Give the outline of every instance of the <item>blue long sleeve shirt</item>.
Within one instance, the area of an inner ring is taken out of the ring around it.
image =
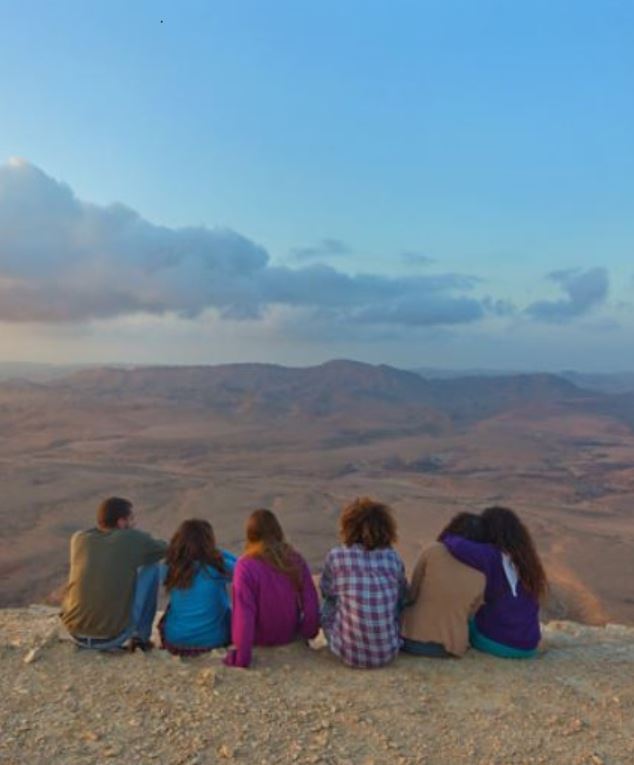
[[[227,645],[230,641],[231,605],[228,591],[237,557],[223,549],[222,554],[227,574],[223,575],[211,565],[200,566],[193,579],[191,586],[186,589],[173,588],[170,592],[169,606],[164,625],[165,637],[172,644],[185,647],[209,648]],[[167,566],[162,565],[162,582],[167,574]]]

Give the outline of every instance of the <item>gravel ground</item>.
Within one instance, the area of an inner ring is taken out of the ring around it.
[[[524,662],[495,659],[472,651],[462,661],[401,657],[389,668],[370,671],[345,669],[324,649],[314,651],[302,645],[257,650],[255,667],[247,671],[222,667],[221,652],[193,659],[174,658],[162,651],[111,656],[79,651],[59,636],[54,612],[37,606],[30,609],[0,611],[0,763],[91,765],[99,763],[159,763],[167,765],[203,765],[230,761],[267,765],[302,763],[349,765],[462,765],[527,765],[540,763],[551,765],[631,765],[634,761],[634,630],[623,627],[592,628],[564,622],[550,624],[545,631],[545,652],[539,659]]]

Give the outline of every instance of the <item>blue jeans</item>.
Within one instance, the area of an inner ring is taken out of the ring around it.
[[[402,651],[415,655],[439,658],[447,658],[451,657],[442,644],[434,642],[424,642],[403,638]]]
[[[130,624],[118,635],[111,638],[95,638],[73,635],[72,638],[79,647],[99,650],[110,650],[122,647],[125,642],[134,636],[146,641],[150,639],[154,619],[156,614],[160,571],[159,564],[152,564],[138,568],[130,616]]]

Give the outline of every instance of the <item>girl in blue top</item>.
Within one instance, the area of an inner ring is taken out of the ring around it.
[[[191,655],[205,652],[230,643],[231,610],[228,590],[237,558],[227,551],[217,549],[212,526],[205,520],[190,519],[183,522],[170,541],[162,574],[163,583],[170,599],[164,615],[159,624],[162,646],[174,654]]]

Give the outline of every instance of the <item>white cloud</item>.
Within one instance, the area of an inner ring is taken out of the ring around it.
[[[459,274],[440,274],[402,278],[365,274],[351,275],[322,264],[293,268],[272,265],[266,249],[232,230],[197,227],[174,229],[152,224],[124,205],[99,206],[80,201],[68,187],[21,159],[0,167],[0,322],[75,322],[140,314],[169,315],[192,319],[210,308],[226,319],[257,319],[275,307],[301,308],[328,314],[329,319],[380,325],[431,326],[472,322],[484,316],[487,304],[463,294],[473,288],[477,279]],[[320,243],[334,254],[346,251],[346,244],[331,238]]]

